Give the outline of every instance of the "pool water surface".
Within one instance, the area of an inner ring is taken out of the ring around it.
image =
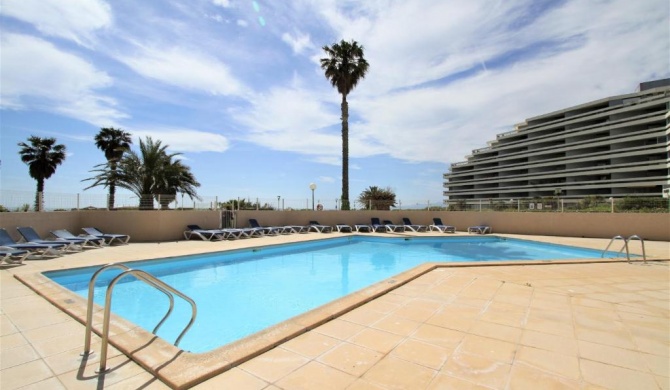
[[[250,335],[278,323],[403,272],[425,262],[462,262],[504,260],[546,260],[600,258],[601,252],[595,250],[492,236],[464,237],[432,237],[390,238],[351,236],[303,243],[280,245],[170,258],[125,263],[130,267],[146,271],[189,296],[197,303],[198,315],[195,323],[179,344],[179,348],[196,353],[205,352]],[[165,295],[142,283],[126,278],[116,285],[113,296],[112,309],[114,313],[151,331],[168,309],[169,303]],[[90,277],[99,267],[46,272],[44,276],[86,298]],[[173,343],[190,318],[190,306],[176,298],[174,312],[158,332],[158,336]],[[109,269],[99,276],[95,290],[95,302],[103,305],[108,284],[120,271]]]

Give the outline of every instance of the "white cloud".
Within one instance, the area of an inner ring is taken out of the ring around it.
[[[116,100],[100,94],[99,90],[112,86],[112,78],[103,71],[99,71],[91,64],[74,55],[61,51],[49,42],[29,36],[9,33],[4,33],[1,38],[2,52],[2,65],[0,69],[2,81],[1,104],[2,108],[19,109],[44,109],[96,124],[103,123],[114,124],[120,119],[127,116],[118,110]]]
[[[213,4],[224,8],[228,8],[231,7],[230,1],[228,0],[212,0],[212,2]]]
[[[93,34],[96,30],[109,27],[112,23],[112,15],[110,6],[103,0],[62,0],[54,1],[32,0],[3,0],[2,5],[2,14],[16,18],[32,24],[45,35],[54,36],[71,40],[86,47],[93,38]]]
[[[409,2],[321,3],[320,12],[343,39],[355,39],[365,46],[370,72],[349,97],[350,111],[362,119],[351,130],[351,156],[362,156],[369,152],[386,153],[403,160],[446,162],[462,160],[471,149],[482,147],[498,133],[512,129],[513,124],[533,116],[615,94],[633,92],[638,83],[650,78],[668,76],[667,12],[659,15],[659,9],[669,8],[662,0],[651,0],[633,3],[620,0],[607,2],[569,1],[558,5],[536,19],[530,3],[477,1],[467,2],[425,1]]]
[[[281,39],[285,42],[290,46],[295,54],[301,54],[304,50],[309,49],[314,47],[311,41],[309,34],[297,33],[295,37],[288,33],[283,33]]]
[[[182,88],[208,93],[214,95],[246,95],[246,87],[235,78],[227,65],[212,56],[193,50],[174,46],[167,48],[162,47],[142,48],[139,54],[132,56],[126,56],[119,59],[135,71],[145,77],[158,80],[164,83]]]
[[[160,140],[163,145],[169,145],[169,150],[179,152],[223,152],[229,149],[229,142],[227,138],[220,134],[184,128],[156,127],[149,127],[149,129],[135,130],[130,130],[133,136],[139,139],[150,137],[156,140]]]
[[[248,27],[248,21],[240,19],[238,19],[236,23],[237,23],[238,26],[243,27]]]

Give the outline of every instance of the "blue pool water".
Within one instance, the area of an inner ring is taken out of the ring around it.
[[[389,238],[350,236],[306,243],[292,244],[128,263],[130,267],[146,271],[194,299],[198,307],[197,320],[178,346],[185,350],[198,353],[213,349],[249,335],[426,262],[449,262],[507,260],[537,260],[599,258],[602,252],[595,250],[496,237],[443,237]],[[128,277],[115,286],[112,304],[113,312],[151,331],[166,312],[169,304],[167,298],[161,293]],[[90,277],[99,267],[47,272],[45,276],[86,298]],[[173,315],[159,330],[157,335],[172,343],[190,319],[190,306],[177,298]],[[107,285],[120,271],[110,269],[101,274],[95,288],[95,302],[103,305]]]

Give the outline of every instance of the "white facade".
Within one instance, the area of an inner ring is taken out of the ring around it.
[[[661,197],[664,188],[670,187],[670,78],[641,84],[639,92],[606,98],[531,118],[520,124],[512,131],[497,135],[496,140],[488,142],[490,146],[472,151],[466,161],[452,164],[450,173],[444,174],[444,196],[452,200],[503,198],[545,197],[559,195],[563,198],[582,198],[589,195],[598,195],[606,197],[641,196]]]

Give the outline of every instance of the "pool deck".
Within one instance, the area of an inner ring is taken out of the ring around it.
[[[226,371],[192,387],[196,389],[467,389],[670,389],[670,242],[647,242],[648,263],[606,260],[599,262],[464,264],[430,267],[411,276],[406,283],[377,297],[369,297],[352,310],[330,319],[242,363],[230,364]],[[92,357],[83,359],[84,326],[16,279],[15,275],[26,278],[43,271],[240,248],[325,238],[345,234],[306,234],[220,242],[185,241],[156,243],[140,243],[89,250],[49,260],[27,260],[23,266],[2,266],[0,273],[0,389],[166,389],[170,387],[116,349],[110,346],[107,374],[97,375],[100,338],[94,334]],[[502,235],[539,241],[603,249],[610,240],[575,238]],[[631,250],[638,253],[639,246],[633,242]]]

